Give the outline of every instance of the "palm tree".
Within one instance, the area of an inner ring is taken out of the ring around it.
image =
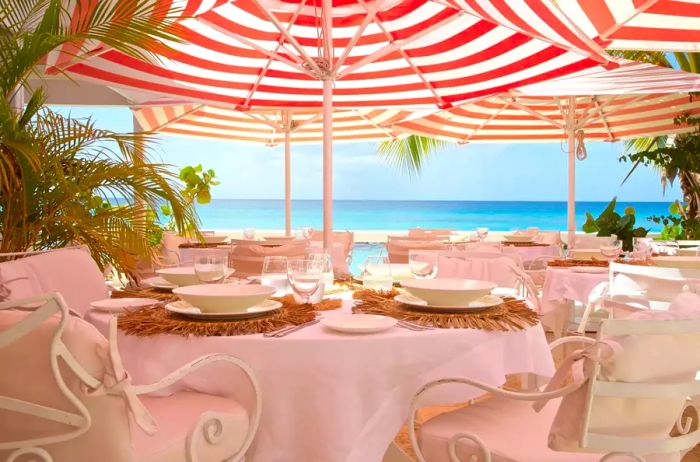
[[[140,260],[147,259],[152,251],[150,238],[157,227],[154,211],[163,203],[169,204],[177,230],[196,229],[197,216],[183,195],[182,187],[166,165],[151,162],[149,156],[153,139],[142,133],[119,134],[96,128],[93,121],[61,116],[45,107],[46,97],[43,89],[30,90],[27,84],[29,76],[41,76],[47,56],[58,47],[69,46],[73,59],[79,59],[97,43],[142,59],[148,58],[151,50],[167,41],[178,41],[173,32],[174,18],[151,0],[78,2],[75,10],[69,11],[62,0],[15,0],[0,3],[0,234],[0,252],[55,248],[74,243],[85,244],[102,267],[110,263],[119,270],[133,274]],[[18,107],[10,101],[19,89],[30,93],[25,107]]]
[[[442,149],[448,144],[446,141],[421,135],[409,135],[407,137],[384,141],[378,145],[378,155],[401,172],[410,176],[419,174],[425,162],[431,154]]]

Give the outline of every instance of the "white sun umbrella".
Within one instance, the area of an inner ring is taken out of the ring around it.
[[[620,60],[620,68],[606,71],[586,71],[576,76],[519,88],[507,93],[468,103],[423,117],[414,117],[387,128],[405,130],[409,132],[463,143],[504,142],[567,142],[569,163],[567,225],[571,245],[576,228],[575,217],[575,158],[583,160],[586,155],[584,140],[612,141],[688,131],[693,128],[675,125],[673,118],[681,113],[700,114],[700,98],[694,98],[687,93],[700,90],[700,75],[652,65]]]

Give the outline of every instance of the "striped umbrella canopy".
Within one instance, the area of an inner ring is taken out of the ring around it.
[[[374,107],[447,108],[456,102],[485,96],[610,63],[606,52],[575,28],[549,0],[517,0],[508,3],[515,12],[528,19],[525,24],[499,23],[493,14],[503,0],[478,0],[490,13],[483,16],[450,0],[182,0],[177,4],[187,9],[189,17],[179,20],[177,30],[183,42],[166,44],[150,62],[143,62],[101,45],[86,54],[90,59],[78,62],[57,58],[51,62],[62,63],[48,71],[62,71],[72,76],[151,93],[149,103],[175,98],[244,109],[265,107],[280,108],[323,107],[324,208],[325,245],[329,244],[332,221],[332,107]],[[546,21],[532,20],[546,14]],[[162,0],[170,8],[172,0]]]
[[[154,106],[132,107],[133,114],[141,129],[146,131],[173,135],[221,139],[242,142],[260,143],[273,147],[283,142],[285,157],[285,234],[291,235],[291,143],[320,143],[323,139],[322,112],[316,109],[238,111],[233,109],[197,104],[175,104],[166,106]],[[405,136],[388,127],[408,117],[412,112],[393,109],[337,109],[332,113],[333,137],[334,141],[347,141],[351,142],[390,139]]]
[[[687,93],[700,90],[700,75],[629,61],[620,61],[620,67],[611,71],[582,73],[573,77],[522,87],[512,92],[468,103],[423,117],[410,118],[391,127],[417,134],[449,140],[464,144],[475,142],[568,142],[569,152],[568,226],[569,242],[573,242],[575,227],[575,158],[584,159],[586,155],[584,140],[616,141],[624,139],[683,132],[693,128],[674,124],[674,118],[682,113],[700,114],[700,98],[694,98]]]
[[[583,32],[606,48],[624,50],[676,51],[695,52],[700,51],[700,0],[555,0],[559,7]]]

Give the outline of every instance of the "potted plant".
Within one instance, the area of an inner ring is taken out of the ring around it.
[[[648,234],[648,229],[641,227],[634,227],[636,220],[634,207],[626,207],[622,216],[615,211],[616,203],[616,196],[598,217],[594,218],[590,212],[586,212],[586,222],[582,225],[582,230],[587,233],[597,233],[596,236],[607,236],[616,235],[618,239],[622,241],[624,251],[633,251],[633,237],[644,237]]]

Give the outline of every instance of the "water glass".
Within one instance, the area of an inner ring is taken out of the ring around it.
[[[272,296],[279,297],[286,295],[288,290],[287,270],[288,264],[287,256],[267,256],[264,258],[260,284],[273,287],[277,290]]]
[[[211,255],[209,256],[199,256],[194,259],[194,269],[195,275],[199,282],[203,284],[221,283],[225,279],[228,266],[228,256],[221,256]]]
[[[255,228],[245,228],[243,231],[243,235],[244,239],[249,240],[254,240],[255,238],[256,232]]]
[[[324,283],[325,287],[329,287],[333,284],[334,280],[334,276],[332,260],[330,252],[328,249],[313,248],[306,251],[306,258],[311,260],[316,259],[320,260],[322,265],[322,280]]]
[[[620,256],[622,252],[622,240],[615,240],[609,244],[605,244],[600,246],[600,251],[606,259],[610,261],[614,260]]]
[[[409,250],[409,267],[414,278],[419,279],[431,279],[436,276],[438,268],[438,255],[436,252],[422,251],[413,251]]]
[[[475,231],[474,233],[470,233],[468,236],[468,241],[473,243],[474,242],[479,242],[480,240],[479,236]]]
[[[311,236],[313,232],[313,228],[311,227],[302,227],[302,235],[304,239],[309,239]]]
[[[302,229],[298,229],[296,230],[295,231],[294,236],[296,240],[301,240],[306,239],[304,234],[304,230]]]
[[[393,287],[393,280],[391,266],[388,257],[376,256],[371,256],[366,258],[364,269],[362,274],[363,286],[368,289],[379,291],[391,291]]]
[[[485,227],[479,227],[481,228],[477,228],[476,231],[478,237],[481,241],[485,240],[488,235],[489,229]]]
[[[306,259],[304,260],[293,260],[288,262],[288,268],[287,273],[288,281],[295,294],[299,296],[302,303],[309,303],[310,296],[315,293],[321,283],[323,266],[321,261],[317,259],[310,260]]]

